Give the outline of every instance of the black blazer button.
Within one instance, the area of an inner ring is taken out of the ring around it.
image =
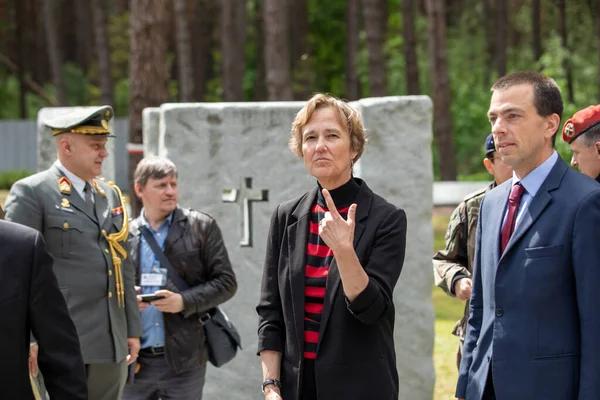
[[[501,308],[497,308],[496,312],[496,316],[498,317],[502,317],[503,315],[503,309]]]

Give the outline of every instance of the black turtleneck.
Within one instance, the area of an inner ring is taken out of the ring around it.
[[[357,193],[360,187],[360,182],[352,176],[349,181],[337,188],[329,191],[330,194],[334,203],[338,209],[343,208],[349,207],[354,201]],[[317,204],[327,209],[327,205],[322,193],[323,187],[318,183],[319,188],[317,198]]]

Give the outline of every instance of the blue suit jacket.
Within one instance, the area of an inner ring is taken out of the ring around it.
[[[500,250],[500,233],[511,185],[511,180],[489,192],[482,202],[478,228],[469,322],[457,387],[457,397],[469,400],[481,400],[490,362],[497,399],[549,400],[600,399],[600,245],[600,184],[571,169],[559,159],[522,216],[503,254]]]

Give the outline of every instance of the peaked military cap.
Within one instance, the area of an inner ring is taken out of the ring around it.
[[[592,105],[573,114],[573,117],[566,121],[562,131],[562,137],[564,141],[570,144],[574,140],[580,135],[584,133],[593,127],[600,123],[600,105]]]
[[[68,132],[86,135],[99,135],[113,137],[110,133],[108,122],[113,118],[114,112],[111,106],[86,107],[51,119],[45,122],[45,125],[51,129],[53,136]]]
[[[495,144],[493,137],[494,136],[490,133],[487,137],[485,141],[485,146],[484,144],[485,150],[485,155],[487,156],[492,153],[496,151]]]

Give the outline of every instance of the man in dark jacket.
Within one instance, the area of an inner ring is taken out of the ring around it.
[[[123,399],[130,400],[169,398],[184,400],[201,400],[208,356],[201,319],[207,311],[232,298],[237,288],[237,282],[218,226],[214,219],[207,214],[178,207],[177,180],[177,167],[167,158],[153,157],[143,159],[137,166],[134,177],[136,195],[141,199],[144,207],[139,217],[130,224],[129,247],[131,259],[136,269],[139,308],[142,313],[143,334],[139,359],[133,382],[126,385]],[[161,264],[160,257],[153,252],[142,231],[151,236],[161,249],[178,275],[184,279],[190,289],[182,290],[168,275],[168,267]],[[162,299],[147,299],[148,295],[158,296]]]
[[[34,399],[28,369],[28,363],[30,332],[33,332],[40,345],[38,360],[40,367],[44,372],[47,391],[53,399],[83,400],[88,398],[85,370],[76,329],[70,317],[65,300],[59,289],[57,281],[52,269],[53,259],[46,250],[42,235],[33,229],[7,221],[0,221],[0,318],[2,325],[0,332],[0,397],[4,399],[14,399],[25,400]]]

